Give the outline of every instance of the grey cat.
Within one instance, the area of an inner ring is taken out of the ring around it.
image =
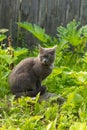
[[[42,80],[46,78],[52,71],[53,65],[55,58],[55,54],[56,46],[52,48],[46,48],[40,47],[39,49],[39,53],[38,57],[32,58],[27,58],[21,61],[12,71],[9,77],[9,84],[11,88],[11,91],[17,98],[23,96],[27,96],[34,97],[40,92],[41,96],[46,90],[46,87],[45,86],[41,86],[41,84]]]

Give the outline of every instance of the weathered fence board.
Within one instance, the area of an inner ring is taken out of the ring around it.
[[[87,24],[87,0],[0,0],[0,28],[8,28],[9,30],[9,34],[7,35],[12,35],[13,39],[17,41],[18,41],[17,38],[18,40],[20,30],[17,25],[16,23],[22,21],[22,22],[27,21],[33,23],[35,23],[46,29],[46,31],[48,34],[55,35],[56,33],[56,28],[61,25],[65,25],[69,22],[74,19],[81,21],[82,24]],[[29,33],[25,31],[24,34],[25,32],[24,36],[26,40],[30,47],[35,41],[35,39]],[[18,42],[15,42],[15,46],[16,44]]]

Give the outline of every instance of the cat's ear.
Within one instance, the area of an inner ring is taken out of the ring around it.
[[[53,50],[56,50],[57,46],[56,44],[53,48]]]
[[[51,50],[52,53],[55,53],[57,46],[56,44]]]
[[[39,45],[39,52],[42,53],[44,52],[44,48]]]

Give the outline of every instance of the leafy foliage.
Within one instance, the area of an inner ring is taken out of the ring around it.
[[[65,64],[71,64],[71,66],[75,64],[77,67],[79,63],[80,65],[81,61],[80,58],[83,56],[86,49],[87,44],[86,40],[87,42],[87,25],[81,27],[80,22],[77,22],[75,20],[71,21],[70,23],[68,23],[66,27],[61,27],[63,26],[58,27],[57,30],[58,34],[57,34],[59,42],[59,53],[61,49],[62,51],[62,58],[64,58],[60,60],[61,63],[61,60],[64,60],[65,63],[65,59],[67,63]],[[70,59],[72,59],[71,62],[70,61],[69,63]]]
[[[43,29],[37,25],[36,24],[32,25],[32,24],[27,22],[21,23],[22,22],[18,23],[19,26],[25,29],[31,33],[37,38],[41,41],[47,43],[48,39],[49,41],[51,37],[45,33],[45,29]]]
[[[77,123],[73,123],[75,124],[71,126],[69,130],[87,130],[87,128],[86,123],[82,123],[76,122]]]
[[[0,85],[0,96],[4,96],[5,94],[9,92],[8,81],[7,82],[8,78],[7,78],[11,70],[10,71],[9,65],[12,63],[14,63],[14,66],[16,64],[23,58],[28,54],[28,50],[24,48],[22,49],[18,48],[15,50],[14,57],[12,57],[12,56],[8,54],[8,48],[3,50],[3,49],[0,48],[0,82],[1,80]]]
[[[4,40],[5,38],[6,40],[6,36],[4,34],[0,34],[0,41]]]
[[[72,45],[73,46],[77,46],[81,44],[85,41],[87,40],[87,34],[86,36],[87,32],[87,26],[84,26],[80,28],[79,29],[80,23],[75,21],[74,19],[73,21],[66,25],[68,26],[66,28],[61,26],[57,28],[58,34],[57,35],[61,41],[65,41],[63,42],[68,43]]]
[[[1,76],[0,83],[0,97],[1,101],[0,106],[0,130],[29,130],[27,129],[34,130],[86,130],[87,128],[87,74],[87,54],[86,50],[87,30],[87,25],[81,27],[80,23],[75,21],[71,21],[66,27],[59,27],[57,28],[58,34],[58,40],[57,37],[54,41],[53,38],[45,33],[45,30],[41,29],[39,26],[30,24],[31,23],[18,23],[20,27],[24,28],[30,32],[42,42],[44,43],[45,41],[46,46],[49,46],[47,42],[52,40],[53,44],[57,40],[58,46],[56,53],[56,55],[55,66],[51,75],[45,80],[42,82],[48,87],[48,91],[53,92],[60,95],[65,98],[65,102],[61,105],[60,105],[56,102],[52,102],[52,100],[39,102],[39,93],[36,98],[24,97],[22,97],[17,100],[13,99],[15,97],[10,94],[9,89],[7,82],[7,77],[11,70],[9,68],[9,64],[13,62],[14,62],[15,65],[22,59],[28,56],[36,56],[37,54],[37,49],[32,53],[23,47],[22,49],[18,48],[14,50],[14,58],[7,54],[7,49],[5,50],[0,49],[0,65],[1,63],[0,70],[0,78]],[[7,97],[7,95],[9,91],[9,95]]]

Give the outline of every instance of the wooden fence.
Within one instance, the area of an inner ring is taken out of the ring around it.
[[[8,28],[9,30],[9,34],[7,35],[12,35],[12,36],[15,42],[16,41],[15,46],[17,43],[17,41],[14,39],[17,39],[19,35],[19,33],[18,28],[16,22],[18,22],[22,21],[22,22],[26,21],[40,25],[40,26],[45,28],[47,33],[53,35],[57,34],[56,33],[56,28],[61,25],[65,25],[70,21],[73,19],[75,19],[79,21],[81,21],[82,24],[86,24],[87,22],[87,0],[0,0],[0,28]],[[33,38],[28,32],[28,34],[26,33],[25,37],[27,40],[27,44],[29,44],[29,47],[34,42]]]

